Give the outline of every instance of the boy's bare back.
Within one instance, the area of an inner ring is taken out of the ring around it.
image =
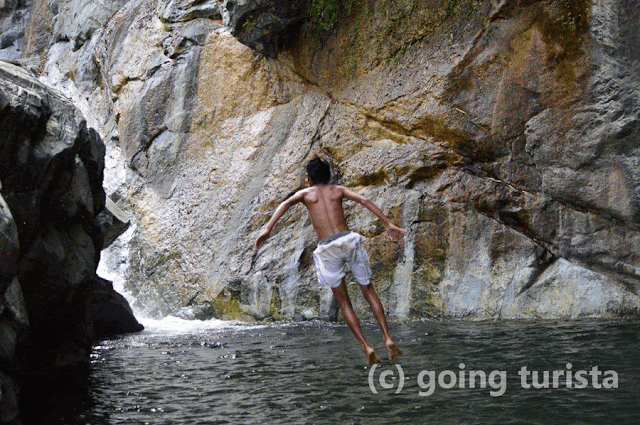
[[[341,186],[327,185],[315,185],[301,191],[302,201],[309,213],[312,224],[319,240],[323,239],[339,232],[350,230],[345,221],[344,212],[342,202],[345,195],[345,188]]]

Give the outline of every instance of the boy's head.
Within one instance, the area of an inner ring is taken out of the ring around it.
[[[331,177],[331,172],[329,164],[320,158],[318,157],[311,160],[307,163],[306,170],[308,176],[313,184],[327,184]]]

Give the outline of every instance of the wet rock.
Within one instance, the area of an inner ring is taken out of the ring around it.
[[[123,211],[119,209],[115,203],[107,196],[105,209],[96,217],[96,222],[100,229],[103,239],[102,249],[109,247],[112,243],[128,229],[130,225],[130,220]]]
[[[27,377],[52,377],[88,364],[94,332],[90,308],[90,292],[104,238],[95,218],[105,207],[105,194],[102,186],[105,150],[102,141],[95,130],[89,129],[83,116],[63,95],[39,82],[29,72],[5,62],[0,62],[0,176],[2,182],[0,201],[0,252],[2,256],[0,271],[0,377],[2,384],[0,399],[0,417],[9,421],[15,418],[15,383],[19,384]]]
[[[0,287],[0,294],[2,294],[17,272],[16,266],[20,251],[19,246],[19,241],[17,228],[8,206],[0,194],[0,196]],[[0,182],[0,190],[2,189]]]
[[[139,323],[135,317],[127,300],[120,294],[115,291],[111,282],[105,279],[96,276],[93,280],[91,291],[91,314],[95,336],[97,337],[142,331],[145,327]]]

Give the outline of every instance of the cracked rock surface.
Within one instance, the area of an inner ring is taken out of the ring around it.
[[[77,24],[77,36],[58,37],[49,45],[40,78],[66,92],[107,143],[107,194],[133,218],[129,237],[104,257],[126,277],[128,288],[150,314],[232,318],[335,318],[331,295],[316,283],[312,258],[315,237],[302,207],[287,213],[264,248],[254,255],[251,243],[280,201],[305,184],[302,163],[309,152],[322,152],[331,160],[336,180],[371,198],[410,234],[403,246],[389,243],[373,216],[354,205],[347,205],[349,225],[366,236],[376,287],[389,314],[394,317],[563,318],[638,313],[640,266],[638,135],[638,27],[640,7],[630,0],[584,2],[540,1],[459,1],[454,8],[442,2],[413,2],[389,8],[381,1],[362,2],[343,9],[334,29],[322,32],[305,19],[288,28],[287,39],[275,56],[253,44],[255,50],[237,41],[270,17],[257,1],[192,2],[184,1],[134,0],[114,3],[108,17],[97,8],[92,32]],[[92,3],[68,0],[52,11],[60,23],[71,10]],[[355,309],[366,318],[367,307],[354,295]],[[227,14],[233,3],[236,15]]]

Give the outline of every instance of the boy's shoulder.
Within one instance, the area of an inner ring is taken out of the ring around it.
[[[311,192],[321,192],[321,191],[325,192],[340,193],[342,194],[345,190],[346,189],[344,186],[338,185],[327,184],[325,185],[320,186],[318,185],[314,185],[308,188],[302,190],[308,190]]]
[[[328,190],[344,190],[345,188],[346,187],[340,185],[326,184],[322,185],[318,184],[316,184],[303,189],[299,189],[298,193],[316,191],[323,189]]]
[[[304,201],[307,197],[312,196],[315,192],[314,187],[312,186],[302,189],[301,189],[296,192],[292,195],[290,199],[295,199],[298,201]]]
[[[305,188],[298,190],[294,195],[303,196],[312,192],[313,186]]]
[[[344,186],[336,185],[315,185],[299,190],[294,196],[301,200],[305,200],[305,199],[313,201],[319,196],[324,196],[329,195],[333,197],[337,194],[341,197],[344,196],[345,188]]]

